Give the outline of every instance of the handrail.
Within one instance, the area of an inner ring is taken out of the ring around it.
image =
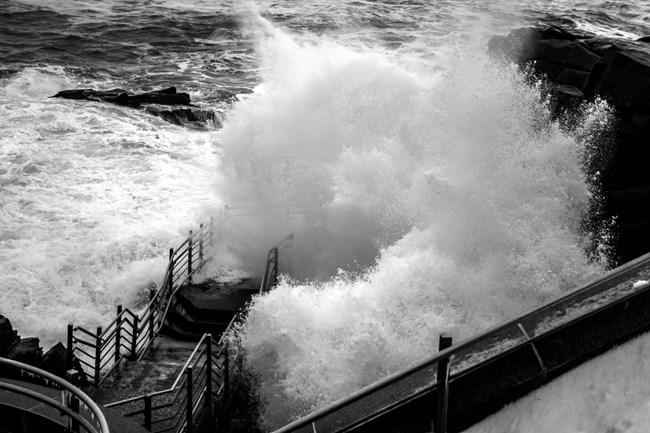
[[[273,286],[277,284],[279,273],[279,263],[278,258],[279,252],[279,248],[293,240],[293,233],[284,238],[268,251],[265,268],[260,287],[259,293],[262,294],[269,291]]]
[[[8,366],[19,370],[41,379],[45,383],[52,387],[63,390],[66,395],[65,401],[69,402],[70,406],[64,405],[57,401],[47,396],[32,390],[15,385],[4,383],[0,383],[0,387],[13,392],[19,393],[23,395],[55,408],[83,426],[88,432],[97,433],[110,433],[110,429],[103,413],[94,401],[78,388],[67,381],[55,375],[41,369],[16,361],[0,357],[0,364]],[[79,415],[78,410],[72,402],[73,398],[84,404],[91,414],[91,420],[96,425],[92,425],[89,420]]]
[[[536,308],[495,326],[431,356],[404,370],[395,373],[384,378],[278,429],[273,433],[285,433],[292,432],[310,425],[325,417],[393,384],[425,369],[433,367],[441,361],[449,359],[487,339],[511,328],[518,328],[519,324],[537,315],[542,311],[550,310],[568,301],[578,300],[585,295],[593,292],[589,299],[612,288],[628,279],[642,268],[650,266],[650,254],[646,254],[611,271],[571,292],[557,298],[541,307]],[[562,324],[544,330],[513,346],[506,347],[502,352],[479,361],[482,364],[500,356],[504,353],[529,344],[550,333],[583,319],[616,303],[624,301],[627,296],[635,296],[650,289],[650,285],[645,285],[626,295],[622,295],[617,299],[603,304],[594,308],[589,312],[570,318]],[[473,364],[454,373],[451,380],[464,374],[466,370],[477,365]],[[438,378],[429,388],[435,388]],[[410,394],[405,399],[411,398]]]
[[[219,389],[224,386],[228,386],[227,371],[230,367],[226,364],[220,365],[212,359],[215,353],[219,354],[226,343],[224,336],[216,343],[210,334],[206,333],[201,338],[184,364],[174,382],[169,388],[107,404],[107,408],[118,410],[122,409],[123,416],[129,418],[141,415],[144,421],[142,425],[150,431],[168,431],[181,432],[187,426],[189,432],[195,418],[204,407],[211,411],[214,406]],[[152,399],[169,396],[166,402],[154,405]],[[217,373],[221,373],[222,380],[217,379],[218,390],[214,391],[213,386]],[[159,424],[163,424],[160,430],[152,429]],[[133,410],[133,405],[143,406]],[[172,408],[173,414],[169,414],[168,408]]]
[[[190,231],[188,236],[177,250],[171,249],[167,268],[161,286],[156,290],[151,290],[149,303],[138,314],[118,304],[116,317],[103,330],[99,326],[96,333],[79,326],[68,325],[67,352],[67,369],[78,368],[85,376],[93,378],[92,382],[98,387],[115,368],[125,356],[121,351],[126,345],[131,359],[140,359],[162,329],[166,315],[177,291],[199,271],[207,261],[205,256],[206,246],[213,244],[213,219],[207,227],[201,224],[197,232]],[[87,359],[75,361],[75,354],[80,354]],[[81,338],[74,333],[82,333],[91,340]],[[83,350],[82,345],[90,349],[89,351]]]

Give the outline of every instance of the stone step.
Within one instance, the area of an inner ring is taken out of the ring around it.
[[[173,302],[167,315],[164,332],[177,338],[188,339],[197,339],[206,332],[211,332],[216,340],[237,313],[244,308],[251,299],[259,290],[259,280],[249,278],[235,281],[223,282],[211,280],[198,284],[193,284],[182,287],[176,294],[176,302]]]

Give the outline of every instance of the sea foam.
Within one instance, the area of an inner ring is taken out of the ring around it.
[[[577,133],[553,121],[539,85],[513,67],[493,64],[482,52],[462,51],[436,72],[410,71],[377,52],[354,51],[331,43],[302,43],[261,21],[258,51],[262,61],[263,81],[254,94],[234,107],[221,133],[223,176],[219,193],[225,202],[248,203],[261,208],[293,203],[309,203],[315,211],[293,225],[254,221],[232,235],[237,253],[261,264],[264,251],[291,229],[295,235],[292,247],[280,253],[285,277],[273,291],[254,299],[240,333],[249,366],[260,375],[262,396],[267,403],[265,423],[274,428],[434,353],[439,332],[448,331],[458,340],[565,292],[606,269],[606,258],[585,253],[590,241],[582,223],[589,209],[592,190],[583,171],[588,123]],[[236,245],[237,236],[258,241]],[[581,118],[588,122],[597,106]]]

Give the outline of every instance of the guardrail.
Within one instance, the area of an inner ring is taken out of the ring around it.
[[[174,293],[184,284],[192,281],[192,277],[207,261],[205,257],[207,247],[213,243],[213,223],[211,219],[209,226],[200,225],[198,232],[190,231],[187,239],[175,250],[170,248],[169,261],[161,288],[150,290],[150,301],[144,309],[138,313],[118,305],[115,319],[105,327],[100,326],[93,330],[89,330],[81,326],[68,325],[67,336],[67,369],[76,367],[97,386],[119,365],[122,359],[128,356],[130,359],[137,360],[141,358],[160,331],[164,323],[166,313],[175,300]]]
[[[92,433],[110,433],[108,424],[101,410],[88,396],[79,389],[65,380],[38,368],[12,360],[0,357],[0,365],[3,369],[19,373],[21,381],[34,382],[61,391],[62,395],[58,394],[56,399],[24,386],[20,382],[10,383],[0,380],[0,389],[32,400],[37,404],[33,404],[28,407],[18,407],[24,410],[56,421],[55,416],[67,420],[67,427],[69,431],[74,432],[84,431]],[[53,409],[52,413],[46,414],[35,411],[41,404]],[[11,404],[11,402],[3,402],[3,404]]]
[[[537,309],[485,331],[471,338],[443,350],[412,367],[389,376],[275,431],[275,433],[302,432],[349,432],[364,428],[381,417],[426,396],[435,397],[436,406],[429,406],[425,413],[433,414],[428,426],[434,423],[436,432],[446,432],[450,385],[464,381],[471,383],[469,391],[480,395],[483,391],[476,387],[476,377],[466,380],[473,373],[507,357],[522,357],[524,349],[529,349],[526,354],[529,364],[537,365],[537,371],[527,372],[530,377],[543,381],[555,370],[560,373],[577,361],[575,357],[561,353],[567,342],[588,336],[594,340],[585,343],[585,354],[598,352],[610,343],[602,341],[602,329],[615,326],[618,338],[631,335],[650,326],[650,314],[644,304],[650,301],[650,254],[647,254],[608,273],[603,277]],[[626,324],[622,310],[639,318],[634,323]],[[504,372],[504,377],[512,383],[499,386],[513,386],[512,370]],[[582,333],[577,338],[567,332],[578,325]],[[632,299],[638,300],[647,296],[636,306]],[[457,397],[458,402],[469,397],[465,395]],[[623,316],[620,323],[610,323]],[[640,280],[635,284],[629,283],[636,278]]]
[[[213,412],[218,400],[227,400],[230,390],[230,377],[232,365],[227,341],[223,335],[217,343],[210,334],[204,334],[185,364],[172,386],[167,389],[107,404],[106,407],[119,411],[126,417],[138,422],[146,429],[153,432],[191,432],[203,413],[209,422],[214,422],[215,418]]]
[[[106,407],[118,410],[126,417],[133,418],[149,431],[156,432],[191,432],[202,411],[209,411],[206,419],[214,424],[216,420],[213,411],[219,405],[225,406],[230,395],[230,379],[239,359],[236,347],[229,347],[227,341],[233,331],[234,325],[242,319],[241,311],[233,317],[217,343],[210,334],[204,334],[182,369],[174,384],[168,389],[107,404]],[[260,293],[268,291],[277,283],[278,269],[278,249],[281,244],[293,239],[291,234],[267,252],[265,272],[261,286]]]

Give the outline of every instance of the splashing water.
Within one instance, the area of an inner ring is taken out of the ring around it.
[[[575,137],[585,137],[590,124],[582,124],[579,134],[562,128],[550,118],[548,107],[537,85],[513,68],[492,64],[482,52],[459,52],[440,73],[407,70],[379,53],[353,51],[331,43],[297,43],[288,35],[263,23],[258,50],[262,58],[264,80],[253,95],[234,109],[220,135],[224,170],[220,194],[226,202],[247,202],[261,207],[287,203],[317,203],[318,209],[295,228],[294,246],[281,257],[287,275],[273,291],[254,300],[241,330],[242,343],[248,354],[248,363],[261,377],[261,394],[267,403],[265,422],[272,428],[343,396],[433,353],[439,332],[450,331],[457,340],[569,290],[602,272],[607,264],[603,258],[590,259],[584,251],[588,240],[580,228],[592,195],[581,166],[586,145]],[[258,256],[289,229],[267,224],[247,227],[247,236],[260,240],[256,252],[252,242],[242,242],[240,255]],[[607,107],[595,106],[583,120],[604,118],[593,113]]]

